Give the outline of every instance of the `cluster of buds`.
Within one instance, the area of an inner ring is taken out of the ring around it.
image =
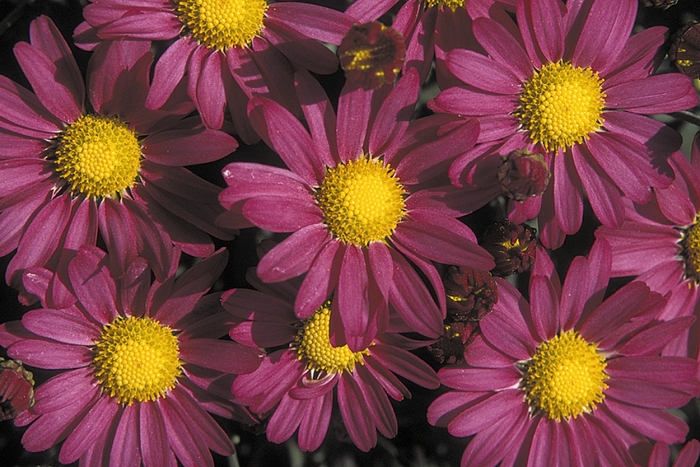
[[[494,275],[503,277],[515,274],[519,274],[530,270],[535,262],[537,242],[535,229],[526,224],[516,224],[505,219],[489,227],[482,237],[479,243],[485,249],[494,257],[496,267],[491,271]]]
[[[498,300],[498,290],[495,282],[489,272],[454,266],[449,266],[443,279],[447,301],[447,316],[443,335],[434,343],[428,347],[430,354],[440,363],[461,363],[464,359],[464,353],[469,345],[479,333],[478,322],[489,314]]]
[[[353,26],[340,43],[337,53],[342,68],[348,81],[355,82],[365,89],[374,89],[394,82],[403,66],[406,56],[406,49],[402,34],[393,28],[385,26],[377,21]]]
[[[687,25],[676,33],[672,42],[669,52],[669,57],[680,72],[694,79],[700,79],[700,24],[696,23],[692,23]]]

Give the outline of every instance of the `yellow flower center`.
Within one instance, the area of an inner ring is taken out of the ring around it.
[[[458,8],[464,8],[466,0],[424,0],[425,8],[436,7],[441,8],[447,7],[454,11]]]
[[[333,347],[330,342],[330,303],[326,303],[320,308],[308,319],[295,338],[295,343],[297,348],[298,360],[307,360],[307,369],[330,374],[345,371],[353,371],[356,363],[364,365],[364,356],[369,355],[368,349],[353,353],[346,344],[340,347]]]
[[[549,151],[566,148],[580,143],[589,138],[589,134],[602,128],[603,120],[601,116],[605,103],[605,94],[602,90],[603,80],[589,68],[578,68],[567,62],[560,61],[546,64],[524,83],[519,99],[519,108],[514,112],[534,143],[540,143]]]
[[[696,218],[694,223],[684,231],[683,239],[681,240],[682,254],[685,260],[685,273],[686,277],[694,280],[696,284],[700,283],[700,215],[696,217]]]
[[[177,15],[194,39],[208,48],[224,51],[230,47],[242,47],[249,46],[255,36],[261,33],[263,26],[263,19],[268,6],[266,0],[178,0],[175,10]]]
[[[332,234],[341,241],[363,247],[374,241],[383,241],[391,234],[405,214],[404,189],[395,176],[395,171],[380,160],[364,157],[326,170],[325,179],[316,193],[316,201],[324,214],[325,222]]]
[[[523,365],[523,377],[521,385],[525,392],[525,397],[532,408],[541,410],[551,419],[557,420],[575,418],[583,412],[591,412],[604,398],[603,390],[609,387],[603,382],[610,378],[605,372],[606,365],[605,358],[598,354],[596,345],[588,343],[575,331],[571,330],[541,344],[538,348],[534,357]]]
[[[55,165],[57,174],[68,183],[73,194],[82,194],[87,197],[100,198],[117,195],[135,184],[142,159],[141,147],[136,135],[125,123],[117,118],[94,115],[83,115],[58,135],[57,141]]]
[[[150,318],[120,317],[110,324],[105,325],[101,335],[95,345],[95,356],[93,361],[96,368],[95,374],[102,389],[123,404],[130,405],[134,402],[152,401],[165,396],[167,391],[174,387],[177,379],[182,373],[178,341],[170,328],[162,325]]]

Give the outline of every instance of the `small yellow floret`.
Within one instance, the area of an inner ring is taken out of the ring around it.
[[[373,241],[383,241],[390,236],[405,214],[404,189],[395,176],[395,171],[384,164],[381,160],[363,157],[356,160],[327,169],[325,178],[315,195],[318,205],[323,212],[325,223],[336,238],[344,242],[364,247]]]
[[[464,8],[466,0],[424,0],[425,8],[435,7],[442,8],[447,7],[454,11],[459,8]]]
[[[555,63],[547,63],[528,80],[523,85],[519,100],[520,106],[514,113],[534,143],[541,143],[547,151],[551,152],[578,144],[589,138],[590,133],[600,130],[603,124],[602,114],[606,95],[602,90],[603,80],[589,68],[578,68],[567,62],[560,61]]]
[[[211,49],[226,51],[230,47],[242,47],[249,46],[255,36],[260,34],[264,26],[263,20],[269,4],[264,0],[178,0],[176,8],[176,12],[180,20],[186,27],[189,33],[201,44]]]
[[[681,240],[682,251],[682,255],[685,260],[685,273],[686,277],[694,280],[696,284],[700,284],[700,216],[697,216],[694,223],[685,230],[683,237]]]
[[[120,317],[110,324],[104,326],[101,336],[95,344],[93,362],[96,369],[95,374],[102,389],[112,397],[116,397],[119,403],[130,405],[135,402],[153,401],[163,396],[175,386],[177,379],[182,373],[178,341],[170,328],[162,325],[150,318]]]
[[[551,419],[558,421],[572,417],[577,418],[581,413],[593,411],[604,398],[603,392],[608,386],[604,383],[610,377],[605,373],[606,363],[605,358],[597,353],[597,345],[586,342],[577,332],[571,330],[555,337],[539,346],[534,357],[523,365],[523,378],[520,385],[525,392],[525,398],[533,409],[542,411]]]
[[[330,304],[327,303],[316,311],[307,321],[294,340],[297,347],[298,360],[307,360],[307,369],[319,372],[324,372],[328,374],[346,371],[353,371],[356,364],[364,365],[364,356],[369,355],[368,349],[353,353],[346,344],[340,347],[333,347],[330,342]]]
[[[142,159],[141,147],[135,133],[122,121],[117,118],[94,115],[83,115],[58,135],[55,164],[58,175],[67,182],[72,192],[92,198],[102,198],[119,195],[125,190],[133,186],[137,179]]]

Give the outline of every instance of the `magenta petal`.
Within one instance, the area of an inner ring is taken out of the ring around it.
[[[596,215],[603,225],[613,228],[617,227],[621,225],[624,217],[624,210],[620,200],[619,189],[613,184],[604,171],[593,158],[589,159],[582,155],[582,149],[576,147],[572,148],[573,160],[582,184],[585,188],[593,209]],[[588,151],[585,152],[590,155]],[[578,225],[580,228],[580,221]]]
[[[352,351],[364,350],[375,336],[367,336],[370,325],[370,310],[372,306],[369,300],[367,268],[363,250],[355,245],[349,244],[345,249],[338,281],[337,294],[337,306],[348,343]],[[361,340],[353,343],[353,338]]]
[[[95,248],[82,248],[78,256],[72,260],[69,266],[69,277],[76,295],[83,308],[100,324],[109,324],[119,313],[117,303],[117,297],[116,286],[106,267],[105,254]]]
[[[678,443],[684,441],[689,428],[686,423],[675,415],[669,413],[665,410],[642,408],[620,403],[613,400],[608,400],[605,405],[608,410],[628,427],[633,429],[645,436],[655,440],[671,444]]]
[[[688,316],[661,323],[637,333],[620,348],[619,352],[624,355],[648,355],[659,354],[663,348],[670,342],[688,330],[693,321],[693,317]]]
[[[506,390],[492,393],[460,412],[448,425],[448,430],[451,435],[459,437],[466,437],[477,433],[490,426],[505,416],[507,413],[516,411],[520,406],[524,404],[522,393],[518,390]]]
[[[286,3],[278,2],[269,7],[267,15],[281,22],[287,23],[290,28],[310,38],[320,41],[338,45],[354,22],[352,18],[335,10],[318,5],[296,2]]]
[[[495,115],[508,114],[516,110],[518,106],[518,99],[517,94],[505,95],[487,93],[460,87],[452,87],[441,92],[434,100],[435,104],[441,111],[454,114],[468,116],[476,116],[481,117]]]
[[[99,339],[102,329],[97,326],[86,318],[81,312],[74,308],[63,310],[55,310],[45,309],[28,311],[22,318],[22,322],[28,330],[40,336],[68,344],[91,346]]]
[[[447,63],[449,70],[462,81],[479,89],[497,94],[518,94],[521,90],[521,83],[519,79],[511,73],[509,69],[498,62],[481,54],[474,51],[461,49],[455,49],[448,54]]]
[[[214,451],[222,455],[226,456],[230,455],[235,451],[231,441],[221,427],[204,409],[196,399],[188,392],[182,386],[173,390],[171,394],[172,398],[180,405],[183,414],[186,418],[203,438],[207,446]]]
[[[414,355],[404,350],[391,345],[377,345],[371,348],[371,357],[381,363],[384,367],[392,372],[426,388],[433,389],[437,389],[440,383],[435,371],[425,362]]]
[[[92,362],[93,354],[89,347],[71,345],[35,339],[17,342],[8,348],[8,354],[13,358],[20,359],[26,364],[45,369],[61,369],[78,368],[86,366]]]
[[[657,356],[628,356],[624,358],[610,359],[607,363],[606,370],[612,378],[621,378],[660,383],[672,383],[688,381],[696,374],[698,365],[697,361],[687,358],[679,357]]]
[[[306,275],[299,289],[294,302],[295,315],[301,319],[305,319],[311,316],[331,295],[332,291],[336,288],[339,275],[339,270],[344,252],[340,242],[336,241],[330,241],[323,246]]]
[[[132,39],[147,40],[166,40],[174,38],[182,31],[182,23],[173,12],[159,11],[152,11],[147,14],[125,15],[105,26],[100,28],[98,35],[102,39],[119,39],[125,37]]]
[[[638,407],[662,409],[676,408],[685,405],[691,398],[690,394],[665,383],[652,383],[635,380],[610,378],[607,382],[609,387],[605,390],[605,394],[611,398]]]
[[[112,398],[103,395],[84,417],[64,442],[60,452],[59,459],[61,463],[68,464],[77,460],[96,440],[109,425],[121,406]]]
[[[310,225],[321,224],[323,220],[323,213],[309,194],[305,196],[297,197],[260,196],[246,201],[243,205],[242,214],[257,227],[275,232],[293,232]]]
[[[212,52],[203,61],[196,83],[196,97],[193,97],[201,116],[203,122],[208,128],[218,129],[223,126],[224,116],[224,111],[226,107],[226,101],[222,75],[224,68],[222,61],[224,55],[219,52]]]
[[[365,410],[357,410],[358,407],[366,407],[366,402],[357,383],[349,373],[343,373],[338,384],[338,390],[337,395],[339,408],[345,426],[351,439],[360,450],[366,452],[376,445],[377,438],[375,426],[370,417]]]
[[[306,72],[299,71],[295,75],[295,86],[301,107],[319,158],[325,166],[333,166],[335,163],[332,156],[333,152],[337,146],[335,137],[336,121],[336,115],[332,105],[325,91],[318,81]]]
[[[502,66],[507,67],[510,71],[519,81],[524,82],[532,75],[533,67],[521,45],[508,31],[503,25],[489,18],[476,18],[473,23],[473,31],[476,38],[491,58],[499,62]]]
[[[338,102],[336,135],[338,155],[343,163],[359,158],[363,153],[363,147],[371,115],[373,91],[365,90],[358,85],[348,82],[343,88]]]
[[[113,465],[139,465],[141,462],[141,456],[139,446],[140,441],[139,422],[139,405],[132,405],[124,407],[115,432],[112,447],[110,454],[110,463]]]
[[[533,276],[530,281],[530,288],[529,286],[530,298],[531,316],[535,329],[539,336],[542,342],[549,340],[556,336],[560,329],[559,316],[560,316],[559,303],[559,297],[551,282],[548,278],[540,276]]]
[[[302,400],[294,399],[285,394],[269,421],[266,432],[267,439],[274,443],[282,443],[291,437],[299,426],[304,415],[306,406],[310,404],[307,400]]]
[[[439,377],[442,384],[451,388],[466,391],[493,391],[516,386],[522,377],[520,371],[514,366],[507,368],[484,369],[486,368],[470,368],[462,366],[444,367],[438,372]]]
[[[44,106],[56,116],[68,124],[77,120],[82,114],[82,101],[77,101],[73,91],[67,87],[73,83],[62,83],[55,78],[59,73],[56,65],[44,54],[36,48],[24,42],[18,42],[14,49],[15,55],[37,96]],[[76,93],[84,90],[75,90]]]
[[[303,451],[315,451],[322,443],[327,433],[333,408],[333,403],[334,395],[333,391],[328,391],[323,396],[306,401],[306,409],[299,426],[298,439],[299,448]]]
[[[147,434],[147,436],[140,436],[140,448],[143,461],[145,466],[150,467],[165,466],[169,464],[165,461],[173,456],[168,443],[166,427],[163,421],[158,403],[148,401],[137,405],[139,412],[139,428],[140,434]]]
[[[315,224],[304,227],[293,234],[271,250],[261,259],[256,272],[262,281],[269,282],[280,282],[297,276],[309,270],[314,261],[317,254],[325,244],[331,241],[331,235],[324,224]]]
[[[180,166],[200,164],[218,160],[233,152],[239,146],[234,137],[220,131],[199,128],[191,130],[173,130],[159,132],[149,136],[142,142],[142,149],[145,156],[151,161],[159,164],[171,166]]]
[[[73,404],[76,403],[76,388],[90,388],[86,391],[79,391],[83,399],[91,396],[100,392],[102,390],[97,386],[93,385],[94,379],[92,368],[86,367],[68,371],[62,372],[48,380],[37,388],[35,394],[36,403],[32,410],[39,414],[44,414],[56,411]]]
[[[212,339],[185,339],[179,343],[180,355],[185,362],[195,364],[207,368],[233,374],[249,373],[257,369],[260,363],[260,356],[256,349],[241,345],[235,342]]]
[[[628,81],[609,88],[605,90],[607,96],[605,100],[606,108],[621,109],[640,114],[647,114],[668,113],[688,109],[697,105],[698,98],[691,81],[688,77],[679,73],[669,73],[671,74],[658,75],[632,81]]]
[[[365,400],[367,411],[371,414],[378,431],[388,438],[392,438],[396,436],[398,429],[397,419],[388,397],[386,393],[379,382],[374,379],[371,373],[362,365],[355,366],[355,379],[359,386]]]
[[[170,97],[178,84],[183,79],[189,58],[197,44],[184,38],[174,42],[163,54],[156,63],[152,85],[146,101],[146,107],[150,109],[156,109],[162,107]]]
[[[179,402],[175,398],[169,397],[156,400],[159,407],[163,420],[167,434],[170,447],[181,462],[185,465],[204,465],[209,467],[213,467],[213,461],[210,453],[205,443],[197,433],[196,428],[192,427],[185,415],[185,411]]]
[[[409,70],[405,76],[401,78],[382,104],[377,113],[371,129],[368,148],[370,154],[376,156],[387,153],[394,143],[402,139],[411,119],[415,105],[420,84],[418,74],[413,70]],[[385,157],[385,163],[389,163],[389,158]]]
[[[520,410],[506,414],[499,420],[477,434],[470,442],[463,454],[461,462],[461,467],[472,466],[495,466],[507,455],[512,455],[513,451],[524,444],[526,437],[525,429],[530,427],[532,422],[528,415],[527,404],[521,404]],[[501,442],[504,437],[512,442],[506,443]],[[509,463],[504,462],[505,465],[513,465],[513,460]]]

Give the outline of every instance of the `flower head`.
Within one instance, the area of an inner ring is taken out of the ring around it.
[[[307,273],[294,305],[298,318],[307,319],[330,298],[335,313],[344,326],[331,328],[332,338],[356,351],[367,347],[388,320],[388,305],[392,305],[411,328],[433,338],[441,334],[445,303],[441,279],[431,261],[464,265],[488,271],[493,266],[490,256],[474,242],[473,233],[455,218],[471,210],[480,199],[463,198],[443,174],[451,158],[476,137],[476,127],[467,120],[450,129],[454,138],[429,139],[424,136],[440,132],[442,119],[423,119],[413,130],[409,125],[419,86],[417,74],[413,71],[401,78],[390,93],[366,91],[355,83],[347,83],[341,95],[336,116],[318,84],[306,73],[297,74],[300,101],[309,103],[304,110],[309,129],[279,104],[263,98],[254,99],[250,109],[251,120],[270,147],[276,150],[289,169],[235,162],[224,167],[223,174],[228,186],[219,198],[230,213],[221,217],[221,223],[235,227],[255,226],[276,232],[290,232],[290,236],[261,258],[257,273],[264,282],[279,282]],[[422,279],[415,273],[414,264],[427,276],[439,300],[436,305]],[[426,159],[426,151],[440,156]]]
[[[519,0],[516,13],[517,25],[506,15],[476,18],[473,23],[474,36],[486,54],[463,48],[454,49],[447,55],[446,66],[462,83],[444,90],[431,103],[432,110],[478,118],[487,131],[482,131],[481,144],[502,153],[524,148],[544,155],[552,176],[537,211],[542,243],[549,248],[560,247],[565,237],[578,231],[582,223],[584,191],[601,224],[611,227],[619,226],[623,219],[622,194],[642,205],[651,199],[651,188],[665,188],[671,183],[672,172],[665,159],[680,146],[680,137],[670,128],[645,115],[672,112],[689,108],[697,104],[697,95],[689,78],[679,74],[652,75],[657,51],[664,41],[664,28],[651,28],[630,37],[637,7],[637,0],[626,0],[611,3],[604,0],[586,0],[575,4],[540,0]],[[476,163],[473,150],[457,159],[451,173],[453,183],[463,184],[470,175],[469,168]],[[514,203],[513,207],[533,213],[533,203]],[[495,152],[483,151],[484,159],[498,156]]]
[[[184,118],[193,109],[180,90],[161,110],[149,111],[143,107],[149,88],[149,70],[153,55],[137,43],[117,41],[92,55],[88,67],[90,71],[87,89],[70,50],[51,20],[42,16],[31,24],[32,43],[17,43],[15,54],[36,95],[6,78],[0,76],[0,93],[8,105],[0,109],[0,147],[0,174],[6,182],[0,196],[3,205],[1,255],[17,250],[6,271],[7,282],[22,291],[21,299],[27,302],[35,300],[24,288],[22,273],[29,267],[44,267],[60,273],[49,280],[56,281],[53,307],[66,307],[69,296],[65,289],[67,263],[82,244],[97,244],[98,234],[111,252],[112,270],[117,277],[125,272],[126,264],[139,255],[146,257],[160,281],[165,279],[171,260],[173,243],[189,254],[202,257],[213,253],[215,247],[209,235],[232,240],[234,231],[214,226],[214,218],[222,212],[216,196],[221,190],[183,167],[223,158],[237,147],[235,139],[222,131],[204,129],[199,118]]]
[[[695,377],[698,362],[692,358],[660,356],[660,351],[669,342],[687,330],[692,320],[686,317],[665,322],[655,321],[667,300],[640,282],[628,283],[604,300],[604,293],[609,278],[610,252],[605,243],[598,243],[587,258],[574,258],[562,285],[551,261],[543,250],[538,256],[529,283],[529,304],[512,285],[498,278],[499,300],[492,312],[480,322],[481,335],[469,346],[463,365],[443,367],[438,373],[443,384],[453,389],[436,399],[429,408],[428,417],[432,424],[445,425],[454,436],[473,436],[462,458],[462,465],[511,465],[519,458],[523,465],[534,466],[561,463],[568,465],[634,465],[630,447],[647,443],[647,438],[667,443],[684,441],[687,430],[685,423],[664,409],[680,407],[696,394],[700,386]]]
[[[106,267],[107,255],[95,247],[83,246],[67,267],[71,290],[74,295],[73,305],[60,310],[47,307],[27,312],[20,321],[0,325],[0,345],[6,348],[9,355],[37,368],[58,370],[58,374],[39,386],[36,391],[36,405],[26,409],[15,419],[18,426],[30,425],[22,439],[24,447],[31,452],[43,451],[63,441],[59,456],[60,463],[68,464],[78,460],[89,465],[166,465],[176,457],[185,466],[211,465],[210,449],[223,455],[231,454],[234,448],[228,437],[208,412],[251,424],[255,420],[245,409],[232,403],[228,389],[234,374],[253,372],[260,363],[260,351],[218,338],[225,336],[229,314],[216,305],[219,295],[204,296],[225,266],[228,256],[225,250],[220,250],[175,278],[179,256],[175,257],[166,281],[152,281],[150,269],[141,257],[133,261],[126,274],[127,280],[115,280]]]
[[[407,350],[425,345],[390,332],[379,332],[365,348],[352,350],[346,345],[332,344],[330,330],[333,326],[334,308],[330,302],[325,303],[306,319],[300,320],[296,317],[287,293],[296,289],[290,284],[274,284],[266,287],[276,295],[270,295],[251,290],[236,289],[225,292],[222,298],[224,307],[239,321],[231,327],[230,338],[245,344],[271,349],[258,370],[250,374],[236,376],[231,389],[236,401],[260,415],[271,414],[267,427],[267,439],[280,444],[298,432],[298,446],[305,451],[316,450],[325,439],[336,400],[338,410],[352,442],[361,450],[367,451],[377,444],[377,431],[389,438],[396,436],[398,425],[388,397],[397,400],[410,397],[410,393],[396,375],[428,388],[438,388],[437,376],[427,364]]]
[[[338,45],[353,24],[350,17],[330,8],[298,2],[269,2],[265,0],[178,0],[174,1],[148,0],[123,5],[118,2],[91,1],[84,9],[85,21],[75,30],[75,39],[78,45],[89,50],[100,48],[107,42],[118,40],[135,41],[149,46],[152,41],[172,41],[156,64],[153,83],[145,103],[151,109],[161,108],[178,89],[184,86],[208,128],[222,128],[227,109],[237,134],[248,144],[259,140],[246,116],[246,105],[254,95],[268,96],[299,114],[299,102],[295,99],[292,87],[294,69],[303,69],[322,74],[332,73],[337,69],[338,59],[320,41]]]

